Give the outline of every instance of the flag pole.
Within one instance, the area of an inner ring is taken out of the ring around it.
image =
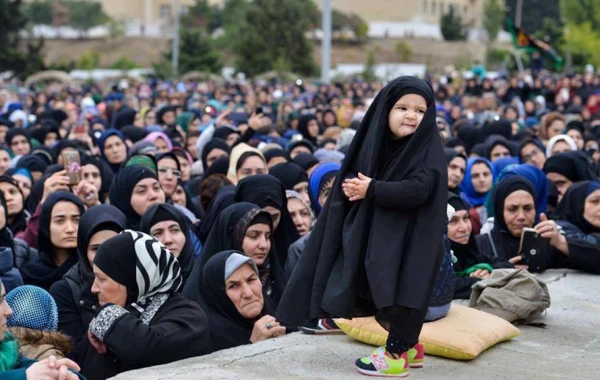
[[[516,10],[515,15],[515,26],[517,30],[521,27],[522,13],[522,1],[524,0],[517,0]],[[516,47],[513,51],[519,72],[522,76],[524,73],[524,68],[521,57]]]

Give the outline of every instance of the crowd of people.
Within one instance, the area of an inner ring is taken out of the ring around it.
[[[382,179],[393,170],[406,170],[407,159],[416,166],[422,153],[372,130],[392,123],[390,97],[378,102],[376,96],[399,97],[384,90],[385,83],[354,81],[330,84],[273,81],[251,82],[102,81],[80,84],[54,82],[28,88],[17,82],[0,84],[0,330],[0,371],[14,379],[65,378],[105,379],[127,370],[152,366],[270,339],[299,329],[309,333],[338,333],[332,315],[297,326],[279,318],[278,308],[305,252],[324,252],[344,240],[344,245],[385,249],[392,245],[378,232],[426,226],[437,213],[426,208],[432,199],[450,206],[445,235],[455,263],[445,257],[441,265],[452,269],[456,284],[447,301],[430,303],[427,320],[455,299],[469,299],[472,286],[500,268],[528,268],[518,248],[524,228],[534,228],[550,245],[547,268],[571,268],[600,275],[600,73],[561,75],[543,71],[537,74],[492,78],[429,77],[433,97],[422,112],[434,106],[437,132],[446,149],[447,183],[433,188],[430,172],[419,173],[410,189],[387,187]],[[386,209],[412,207],[415,203],[424,206],[419,218],[386,218]],[[355,227],[343,223],[349,205],[366,198],[376,199],[372,207],[350,211]],[[370,169],[376,181],[342,166],[347,157]],[[65,153],[79,152],[80,165],[64,165]],[[410,147],[432,140],[423,134],[411,137]],[[381,164],[397,154],[404,158],[391,169]],[[430,274],[413,271],[408,280],[415,284]],[[441,239],[445,231],[429,230]],[[72,185],[73,172],[82,179]]]

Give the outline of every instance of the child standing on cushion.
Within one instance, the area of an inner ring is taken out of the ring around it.
[[[292,325],[311,324],[316,319],[326,317],[350,318],[376,314],[377,321],[390,332],[385,346],[379,348],[371,355],[357,360],[355,366],[361,373],[374,376],[407,376],[410,364],[422,366],[422,346],[417,344],[444,251],[443,238],[446,217],[447,173],[445,154],[436,126],[433,90],[428,83],[413,77],[400,77],[389,83],[377,96],[367,112],[350,146],[329,198],[314,228],[280,302],[277,319]]]

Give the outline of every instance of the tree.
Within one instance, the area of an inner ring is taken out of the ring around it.
[[[207,0],[196,0],[195,4],[189,8],[189,12],[181,18],[181,25],[185,28],[195,28],[211,33],[222,26],[223,17],[223,13],[219,7],[209,5]]]
[[[377,80],[377,78],[375,72],[376,61],[375,54],[372,50],[368,54],[364,69],[362,75],[362,79],[365,81],[371,82]]]
[[[486,0],[484,5],[483,26],[487,33],[488,37],[488,41],[492,41],[496,40],[498,34],[502,27],[504,16],[504,12],[502,4],[497,0]]]
[[[395,52],[399,57],[402,63],[403,62],[408,62],[410,59],[412,55],[412,49],[410,45],[406,42],[405,41],[401,41],[396,44],[395,48]]]
[[[53,8],[51,3],[47,1],[34,0],[34,1],[27,3],[23,4],[23,12],[25,16],[31,24],[36,25],[51,25],[53,18]]]
[[[76,29],[83,31],[85,34],[90,29],[96,26],[102,25],[111,20],[104,11],[102,4],[99,2],[93,1],[71,0],[63,0],[69,8],[69,25]]]
[[[442,14],[440,22],[441,32],[442,35],[445,40],[450,41],[466,40],[467,38],[468,32],[463,24],[462,19],[459,13],[458,13],[453,5],[450,5],[449,10],[447,13]]]
[[[561,10],[565,19],[569,23],[580,26],[586,23],[590,24],[593,31],[598,31],[600,27],[600,3],[596,0],[579,0],[575,1],[571,0],[561,0]]]
[[[44,65],[42,51],[44,43],[42,39],[36,40],[23,40],[19,33],[24,29],[28,22],[22,11],[22,0],[0,0],[0,72],[9,71],[20,78],[24,78],[31,74],[44,69]]]
[[[219,74],[223,66],[218,53],[215,49],[210,38],[205,36],[199,31],[182,29],[180,33],[179,73],[185,73],[191,71],[206,71]],[[172,53],[170,52],[163,55],[163,60],[153,66],[157,76],[163,78],[167,78],[172,76],[172,69],[171,65]]]
[[[521,3],[521,26],[525,28],[528,33],[534,33],[543,27],[542,23],[545,18],[553,19],[558,21],[561,17],[560,0],[523,0]],[[504,0],[507,16],[516,21],[517,6],[520,0]],[[570,2],[574,0],[566,0]],[[573,1],[577,2],[578,0]]]
[[[305,0],[256,0],[248,4],[246,17],[240,26],[239,33],[234,51],[237,55],[236,68],[250,76],[267,71],[272,70],[275,62],[290,68],[293,72],[303,75],[311,75],[315,73],[316,68],[313,55],[312,46],[305,36],[310,16],[305,12]]]

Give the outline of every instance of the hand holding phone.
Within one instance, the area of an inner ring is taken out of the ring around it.
[[[548,254],[550,246],[550,241],[547,239],[539,235],[535,228],[524,228],[522,232],[519,254],[523,257],[522,262],[529,266],[529,271],[535,273],[540,273],[545,271],[547,267]]]

